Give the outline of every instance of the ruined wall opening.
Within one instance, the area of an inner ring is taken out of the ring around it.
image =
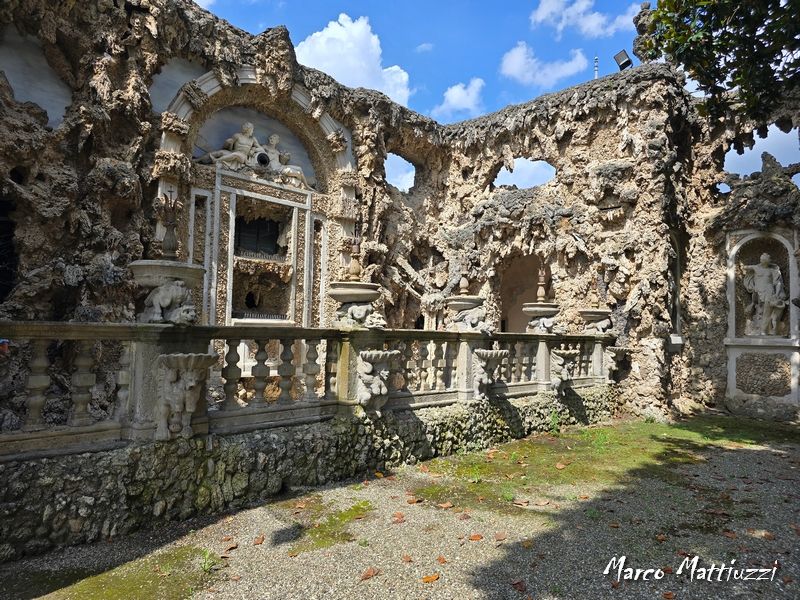
[[[501,281],[501,330],[513,333],[524,333],[531,318],[523,313],[523,304],[537,301],[538,279],[538,273],[541,263],[540,257],[533,255],[527,255],[514,258],[503,273]],[[546,275],[545,282],[549,281],[550,275],[549,268],[546,267]]]
[[[180,58],[174,58],[161,68],[161,72],[153,76],[153,80],[149,90],[150,98],[153,110],[158,113],[165,111],[182,86],[187,82],[197,79],[208,71],[199,63]]]
[[[17,257],[13,246],[14,224],[10,217],[13,206],[9,201],[0,201],[0,303],[4,302],[14,285],[17,272]]]
[[[762,138],[758,135],[754,135],[754,144],[752,148],[744,148],[740,155],[734,145],[726,152],[724,166],[725,170],[731,173],[736,173],[743,177],[762,171],[762,161],[761,156],[763,152],[768,152],[784,167],[800,162],[800,143],[797,129],[785,132],[773,124],[767,128],[766,137]],[[800,187],[800,172],[792,177],[794,183]],[[720,192],[725,193],[725,189],[720,184]]]
[[[414,165],[394,153],[389,153],[385,162],[386,181],[402,192],[406,193],[414,186],[415,178],[415,169]]]
[[[12,23],[6,26],[0,47],[0,68],[14,92],[14,98],[18,103],[33,102],[46,111],[49,126],[55,128],[61,123],[66,110],[72,103],[72,90],[58,76],[47,61],[40,41],[32,36],[22,36]]]
[[[494,187],[506,186],[517,189],[523,189],[546,184],[554,179],[556,175],[556,169],[544,160],[533,161],[525,158],[515,158],[513,173],[504,166],[499,172],[493,183]]]

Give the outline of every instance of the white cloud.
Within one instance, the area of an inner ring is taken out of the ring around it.
[[[517,185],[517,187],[522,189],[545,184],[554,178],[556,173],[555,168],[544,161],[533,161],[523,158],[518,158],[514,160],[514,170],[512,174],[503,166],[494,182],[494,186],[507,185]]]
[[[414,185],[415,169],[413,165],[402,158],[396,155],[389,153],[384,164],[386,173],[386,178],[387,182],[396,187],[401,191],[406,192]]]
[[[372,31],[367,17],[361,17],[354,21],[348,15],[341,13],[337,22],[332,21],[321,31],[312,34],[296,47],[297,58],[300,63],[327,73],[343,84],[352,87],[364,87],[382,91],[399,104],[406,105],[411,94],[408,73],[398,66],[383,68],[382,63],[380,39]]]
[[[199,6],[203,8],[207,8],[216,2],[214,1],[216,0],[195,0],[195,1]]]
[[[416,47],[415,51],[418,52],[427,52],[432,50],[433,48],[433,44],[431,43],[423,43]]]
[[[632,19],[639,11],[641,7],[637,4],[631,4],[624,13],[615,17],[591,10],[594,4],[594,0],[541,0],[538,7],[530,14],[531,26],[534,28],[543,24],[556,28],[558,39],[566,27],[574,27],[584,36],[588,38],[609,37],[619,32],[624,31],[634,30]]]
[[[533,85],[546,89],[552,88],[558,81],[582,71],[588,67],[588,61],[580,49],[571,51],[572,58],[568,61],[556,61],[549,63],[543,62],[534,56],[532,48],[522,41],[503,56],[500,69],[502,74],[526,85]]]
[[[481,91],[486,83],[480,78],[472,78],[468,86],[460,83],[447,89],[444,94],[444,100],[442,104],[435,107],[430,114],[436,118],[450,118],[455,113],[466,113],[470,116],[477,116],[482,110],[482,104]]]

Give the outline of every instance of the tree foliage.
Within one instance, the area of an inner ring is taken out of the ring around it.
[[[650,59],[665,55],[681,65],[707,97],[699,109],[710,117],[719,117],[731,110],[736,110],[757,121],[763,120],[800,85],[800,0],[659,0],[650,24],[648,47]]]

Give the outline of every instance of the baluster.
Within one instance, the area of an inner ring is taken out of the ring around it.
[[[507,377],[507,383],[514,383],[518,381],[516,370],[517,370],[517,358],[516,341],[511,341],[507,344],[509,353],[508,356]]]
[[[444,353],[446,342],[434,342],[434,386],[437,391],[441,391],[445,389],[444,378],[444,370],[446,363],[444,359]]]
[[[28,414],[23,430],[28,431],[36,431],[45,428],[45,424],[41,414],[46,401],[45,392],[50,386],[50,375],[45,372],[50,365],[47,355],[49,340],[35,340],[33,344],[33,354],[29,364],[30,372],[26,380],[26,386],[29,391],[27,402]]]
[[[420,358],[418,362],[419,366],[419,378],[420,384],[418,389],[421,391],[429,391],[431,388],[428,382],[430,362],[428,359],[429,353],[428,346],[428,342],[424,340],[420,340],[419,345],[419,354]]]
[[[458,342],[446,342],[445,359],[445,379],[446,389],[453,389],[456,385],[456,368],[457,358],[456,358],[458,346]]]
[[[334,339],[328,339],[326,342],[326,353],[325,366],[326,372],[325,377],[326,381],[325,386],[325,398],[336,398],[337,394],[338,350],[338,341]]]
[[[228,346],[228,351],[225,357],[225,366],[222,370],[221,376],[226,380],[223,387],[225,394],[225,400],[221,410],[238,410],[240,406],[237,401],[236,396],[241,375],[241,369],[238,365],[240,358],[238,351],[238,347],[240,343],[241,339],[228,339],[226,342]]]
[[[387,384],[388,395],[391,396],[395,394],[398,390],[396,385],[396,381],[399,369],[399,360],[396,358],[389,360],[389,373],[386,384]],[[386,347],[387,350],[399,350],[400,341],[396,340],[387,342]]]
[[[117,406],[115,412],[115,418],[119,420],[126,417],[128,413],[128,403],[130,395],[131,372],[130,367],[132,361],[131,346],[131,342],[127,341],[121,341],[122,351],[119,360],[120,369],[116,372],[116,382],[119,387],[117,394]]]
[[[92,418],[88,411],[88,406],[91,399],[89,388],[96,383],[96,375],[91,371],[94,361],[91,353],[92,343],[78,341],[77,346],[77,354],[74,361],[75,371],[72,375],[71,382],[74,389],[72,393],[72,400],[74,407],[74,413],[68,424],[74,427],[92,425]]]
[[[319,339],[306,340],[307,347],[306,356],[306,362],[303,366],[303,371],[305,374],[305,384],[306,390],[304,396],[304,400],[311,402],[317,402],[319,398],[316,393],[317,376],[321,369],[317,362],[318,356],[317,346],[321,343]]]
[[[267,402],[264,396],[264,392],[267,385],[266,379],[270,373],[270,368],[266,363],[268,356],[266,349],[269,340],[255,340],[257,347],[257,351],[255,357],[256,365],[251,368],[251,372],[254,379],[253,388],[254,386],[254,397],[249,406],[254,408],[267,406]]]
[[[533,345],[529,342],[524,342],[522,347],[523,357],[523,381],[528,382],[534,381],[535,377],[535,356],[533,352]]]
[[[281,377],[279,384],[281,391],[277,401],[280,404],[288,404],[293,402],[290,392],[293,383],[292,379],[296,372],[296,368],[292,363],[294,356],[292,348],[294,340],[290,339],[280,339],[283,350],[280,356],[282,362],[278,367],[278,373]]]
[[[405,381],[404,384],[404,390],[409,392],[413,391],[412,386],[411,377],[416,367],[416,362],[413,358],[413,341],[409,340],[405,340],[404,357],[404,368],[403,373]]]

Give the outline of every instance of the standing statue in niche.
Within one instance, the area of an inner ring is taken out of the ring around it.
[[[277,146],[280,141],[279,135],[275,134],[271,135],[266,146],[260,145],[254,135],[254,125],[248,122],[243,124],[241,132],[235,134],[223,143],[223,149],[209,152],[193,160],[205,164],[211,163],[215,164],[221,163],[223,167],[230,170],[237,171],[246,166],[267,168],[280,174],[280,181],[288,185],[300,188],[311,189],[301,167],[288,164],[291,159],[291,153],[278,150]]]
[[[745,335],[780,335],[780,321],[787,302],[787,296],[784,289],[782,275],[779,266],[772,262],[769,254],[765,253],[761,255],[759,264],[743,266],[745,273],[743,281],[744,287],[751,296],[751,303],[744,309],[746,315],[753,315],[748,320],[745,331]]]

